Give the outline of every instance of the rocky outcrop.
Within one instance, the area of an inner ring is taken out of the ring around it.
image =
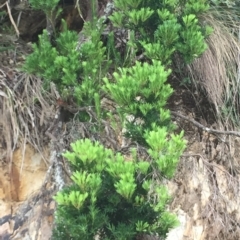
[[[25,149],[18,149],[13,154],[12,163],[9,167],[9,163],[4,163],[3,158],[0,162],[0,184],[0,233],[1,239],[49,239],[51,235],[51,228],[53,221],[53,215],[55,203],[51,200],[50,187],[45,184],[47,170],[47,166],[43,156],[28,145],[26,145]],[[45,157],[50,154],[46,153]]]

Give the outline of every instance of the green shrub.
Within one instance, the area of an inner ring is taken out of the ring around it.
[[[89,39],[79,47],[77,34],[66,29],[56,37],[54,45],[49,41],[46,31],[39,39],[39,43],[34,45],[34,52],[27,58],[24,70],[43,76],[46,88],[52,81],[56,84],[62,96],[66,98],[73,96],[80,106],[95,106],[96,115],[100,121],[102,117],[100,105],[102,91],[115,102],[120,118],[119,122],[113,124],[118,124],[126,129],[126,135],[146,150],[147,158],[142,160],[133,148],[129,162],[120,154],[105,148],[97,142],[93,143],[89,139],[80,140],[72,144],[72,152],[67,152],[63,154],[69,161],[73,171],[72,178],[73,184],[58,193],[55,198],[59,205],[56,212],[55,225],[53,239],[93,239],[97,234],[102,239],[118,239],[131,240],[142,234],[149,234],[165,237],[170,228],[176,226],[176,217],[165,210],[169,199],[166,187],[163,186],[163,179],[173,177],[179,158],[185,147],[185,143],[182,132],[178,134],[172,134],[174,127],[170,119],[170,111],[166,109],[166,103],[173,91],[167,80],[170,74],[173,58],[178,54],[182,60],[183,64],[189,63],[202,54],[206,48],[205,38],[210,34],[211,30],[208,26],[199,25],[198,16],[209,7],[207,1],[181,0],[173,0],[159,1],[151,0],[114,0],[115,10],[110,18],[115,28],[125,29],[128,34],[124,55],[115,48],[114,33],[110,32],[107,41],[107,48],[102,44],[101,37],[103,26],[101,22],[93,19],[90,23],[85,23],[83,34]],[[118,65],[113,66],[116,71],[112,72],[108,67],[111,62]],[[136,60],[142,55],[141,62]]]
[[[115,0],[114,2],[117,10],[113,14],[110,19],[115,27],[128,29],[131,33],[128,45],[132,48],[132,52],[137,53],[143,51],[146,56],[150,59],[160,60],[164,64],[170,64],[174,53],[179,53],[186,63],[190,63],[194,59],[202,54],[207,48],[204,38],[212,31],[208,26],[201,26],[198,21],[198,15],[207,10],[209,7],[208,1],[194,1],[196,0],[184,1],[173,0],[159,1],[129,0],[127,1],[119,0]]]
[[[174,129],[170,121],[170,115],[168,111],[164,109],[165,105],[173,90],[166,82],[171,72],[170,68],[173,58],[176,54],[180,55],[184,65],[191,62],[196,58],[200,56],[206,49],[205,38],[209,35],[212,30],[209,26],[200,26],[197,16],[209,8],[208,1],[180,1],[175,0],[157,1],[129,0],[130,1],[114,0],[116,11],[109,17],[115,27],[127,29],[130,33],[127,48],[129,52],[125,57],[130,57],[130,61],[124,61],[129,63],[130,67],[120,68],[113,75],[113,79],[104,78],[104,84],[103,89],[119,106],[118,111],[121,117],[123,126],[126,128],[126,135],[139,143],[145,144],[143,135],[145,130],[153,129],[152,124],[168,127],[169,132]],[[135,60],[138,58],[139,52],[144,54],[146,62],[142,64]],[[134,63],[130,62],[134,59]]]
[[[45,14],[48,14],[54,11],[57,6],[59,2],[59,0],[29,0],[29,2],[32,8],[35,9],[44,11]]]
[[[87,41],[82,44],[80,49],[78,49],[78,40],[79,36],[76,32],[67,30],[65,22],[62,22],[66,29],[58,35],[55,42],[55,46],[53,46],[48,37],[47,31],[44,31],[42,35],[39,36],[39,42],[33,45],[33,53],[28,56],[24,66],[24,70],[30,73],[34,73],[44,78],[44,87],[48,89],[51,81],[55,83],[61,95],[65,100],[73,96],[75,101],[80,105],[90,105],[94,103],[93,95],[100,92],[101,80],[108,68],[109,64],[105,56],[106,49],[100,39],[101,30],[96,28],[92,29],[90,23],[85,25],[84,31],[86,31],[88,35],[89,41]]]
[[[145,137],[150,146],[149,153],[149,157],[150,161],[144,161],[136,156],[136,154],[133,150],[132,159],[127,161],[120,153],[115,154],[110,150],[105,148],[97,142],[93,143],[87,139],[78,141],[72,144],[72,152],[68,151],[62,155],[67,158],[74,170],[71,178],[74,182],[72,186],[65,189],[57,194],[55,199],[59,205],[56,214],[56,221],[57,227],[54,232],[53,239],[77,239],[92,240],[97,234],[103,239],[135,239],[137,236],[145,233],[165,237],[170,228],[175,227],[178,221],[175,216],[166,211],[165,207],[169,199],[169,195],[166,188],[157,181],[163,177],[172,177],[176,168],[176,164],[185,146],[185,142],[182,139],[182,134],[178,135],[173,135],[167,139],[168,131],[164,128],[156,128],[155,131],[146,132]]]
[[[119,106],[118,111],[121,117],[126,124],[127,132],[127,136],[140,143],[144,143],[144,131],[151,127],[152,123],[159,126],[168,126],[170,121],[170,113],[162,108],[165,106],[169,97],[173,91],[169,84],[166,83],[167,79],[171,72],[169,69],[167,70],[162,66],[161,62],[153,60],[153,64],[136,62],[133,67],[125,68],[120,68],[118,74],[117,72],[113,73],[114,81],[110,81],[106,78],[104,78],[105,84],[103,88]],[[133,116],[128,120],[129,115]]]

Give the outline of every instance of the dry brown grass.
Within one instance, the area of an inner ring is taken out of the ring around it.
[[[238,111],[239,104],[240,76],[238,72],[240,65],[239,61],[240,43],[231,31],[237,32],[237,25],[230,21],[218,19],[212,14],[207,14],[202,16],[201,21],[210,26],[214,29],[214,31],[207,40],[208,48],[206,52],[199,58],[195,60],[192,64],[188,66],[188,72],[191,78],[196,85],[205,91],[210,102],[214,104],[217,119],[219,123],[224,123],[224,128],[227,129],[231,128],[237,124],[234,120]]]
[[[55,96],[42,90],[42,82],[40,78],[15,70],[0,69],[0,143],[5,151],[5,156],[0,157],[11,164],[12,154],[15,149],[21,146],[23,150],[26,143],[31,144],[34,148],[40,152],[43,152],[43,148],[47,141],[45,133],[48,128],[52,118],[54,118],[53,104]]]
[[[193,136],[198,132],[191,133],[187,136],[187,129],[186,135],[189,139],[188,148],[186,156],[189,156],[194,153],[189,160],[185,159],[181,161],[182,167],[182,172],[177,173],[182,181],[186,181],[186,190],[189,194],[184,191],[175,198],[186,208],[186,212],[192,214],[194,210],[189,206],[200,206],[196,215],[204,228],[202,236],[205,239],[239,239],[240,233],[239,221],[240,217],[239,210],[239,161],[240,155],[239,150],[239,138],[226,135],[222,137],[209,134],[203,132],[203,136],[199,141],[193,140],[193,146],[198,146],[198,148],[191,149],[191,139],[198,139]],[[240,64],[240,38],[239,25],[227,11],[218,12],[212,10],[212,12],[202,16],[202,23],[212,26],[214,31],[207,40],[208,50],[199,58],[194,61],[191,65],[187,66],[187,74],[194,83],[199,97],[204,99],[203,92],[207,95],[208,101],[214,105],[215,117],[218,123],[214,125],[220,130],[232,130],[239,131],[240,83],[240,74],[239,70]],[[209,194],[207,202],[201,203],[197,202],[204,198],[204,193]],[[191,192],[191,185],[198,181],[199,185]],[[200,191],[199,195],[195,198],[195,191]],[[206,106],[199,104],[200,110]],[[208,122],[203,125],[209,127]],[[195,177],[200,179],[195,182]],[[193,225],[197,222],[194,218]]]

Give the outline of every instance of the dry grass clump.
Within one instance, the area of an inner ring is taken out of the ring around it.
[[[47,130],[51,121],[54,117],[53,105],[55,96],[42,90],[42,82],[40,78],[15,70],[0,69],[0,142],[2,146],[2,149],[6,150],[1,159],[6,159],[10,164],[13,151],[18,147],[24,147],[27,143],[31,145],[42,153],[42,149],[46,142],[46,137],[45,133]]]
[[[235,22],[226,15],[226,18],[220,20],[221,13],[218,12],[218,17],[214,11],[212,14],[206,14],[202,16],[202,23],[209,25],[214,29],[214,31],[207,40],[208,48],[203,55],[188,66],[188,74],[196,85],[205,91],[210,102],[214,104],[217,120],[220,125],[224,124],[224,128],[227,129],[233,128],[238,124],[236,121],[236,115],[238,114],[239,104],[240,82],[239,65],[240,41],[236,38],[237,23]]]
[[[177,197],[177,199],[187,199],[181,204],[188,208],[192,205],[196,210],[195,216],[199,217],[200,226],[204,226],[204,230],[202,236],[205,239],[239,239],[240,233],[239,221],[240,217],[239,202],[239,180],[240,174],[239,159],[240,155],[239,150],[239,138],[226,135],[212,135],[204,132],[199,144],[194,140],[194,144],[200,148],[187,150],[187,157],[191,156],[193,159],[181,161],[183,172],[179,173],[182,181],[183,175],[189,192]],[[208,48],[202,56],[186,67],[187,74],[191,79],[194,84],[200,98],[203,98],[203,91],[208,98],[208,102],[213,104],[217,124],[217,129],[224,130],[232,130],[239,131],[240,95],[240,35],[239,20],[239,16],[234,15],[226,9],[213,9],[201,17],[201,22],[212,27],[214,31],[207,40]],[[200,191],[195,200],[193,197],[196,191]],[[192,133],[188,139],[197,139]],[[195,210],[190,208],[185,211],[191,213]],[[198,108],[205,108],[207,107],[199,104]],[[207,201],[199,202],[206,196]],[[197,187],[191,187],[194,183]],[[190,142],[187,147],[191,148]],[[193,223],[197,222],[195,218]]]

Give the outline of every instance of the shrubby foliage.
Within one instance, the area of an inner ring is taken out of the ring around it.
[[[133,67],[119,69],[119,73],[115,72],[113,75],[115,82],[110,82],[107,78],[103,78],[105,83],[104,88],[105,92],[109,94],[120,107],[118,111],[124,120],[128,115],[132,116],[131,120],[126,120],[127,136],[141,143],[144,143],[144,132],[148,128],[152,128],[152,123],[158,126],[169,126],[170,116],[169,112],[163,109],[166,104],[169,97],[172,94],[173,90],[170,85],[166,83],[167,79],[171,72],[170,68],[166,71],[160,61],[153,60],[152,65],[146,62],[142,64],[137,61]]]
[[[172,88],[166,83],[167,79],[171,72],[170,68],[172,61],[176,54],[180,55],[184,64],[189,63],[195,58],[200,56],[206,49],[206,44],[204,40],[211,32],[211,28],[207,26],[200,26],[198,20],[197,16],[209,8],[207,1],[179,1],[175,0],[163,1],[153,1],[131,0],[128,1],[116,0],[114,2],[117,10],[109,17],[116,28],[125,28],[130,32],[126,50],[127,52],[126,56],[130,59],[128,68],[119,68],[119,72],[113,73],[114,81],[104,78],[105,85],[103,87],[104,91],[111,96],[120,107],[119,112],[123,120],[122,124],[126,127],[128,136],[139,142],[144,143],[143,136],[144,131],[152,128],[151,124],[154,123],[160,126],[167,126],[170,132],[174,127],[169,123],[170,115],[164,108],[167,100],[170,96],[172,92]],[[140,52],[144,54],[146,62],[142,64],[136,61]],[[126,121],[126,117],[132,114],[134,117],[130,121]]]
[[[100,39],[101,29],[97,29],[96,27],[92,28],[92,24],[88,23],[83,31],[88,35],[88,41],[84,42],[77,51],[79,38],[77,33],[66,29],[66,25],[63,21],[64,31],[59,34],[56,38],[54,46],[52,44],[45,30],[41,36],[40,35],[38,44],[33,44],[33,53],[28,56],[24,66],[24,70],[38,75],[44,78],[44,86],[47,90],[51,82],[55,83],[63,98],[68,100],[72,95],[79,105],[88,105],[93,103],[93,95],[98,93],[101,85],[101,80],[109,65],[105,55],[106,49]]]
[[[134,52],[144,51],[144,53],[148,58],[160,60],[164,64],[170,64],[173,57],[176,52],[181,54],[182,58],[188,63],[192,61],[195,58],[200,56],[207,48],[204,38],[212,31],[208,26],[200,26],[198,20],[198,15],[209,9],[208,1],[186,1],[171,0],[165,1],[153,1],[131,0],[124,2],[120,0],[113,1],[117,9],[110,18],[114,25],[119,28],[126,28],[131,31],[129,44],[130,44]]]
[[[156,234],[160,236],[165,236],[169,229],[177,224],[176,217],[165,210],[165,207],[169,199],[167,188],[157,182],[154,174],[170,177],[172,176],[181,153],[186,144],[181,140],[182,135],[172,135],[170,139],[166,142],[167,130],[163,128],[156,128],[155,131],[147,132],[145,137],[150,146],[149,153],[153,160],[152,164],[149,162],[139,159],[134,152],[130,161],[126,161],[120,153],[115,154],[110,150],[105,148],[97,142],[93,143],[87,139],[78,141],[72,144],[72,152],[67,151],[64,155],[70,162],[74,170],[71,178],[75,184],[56,195],[55,199],[60,206],[56,216],[58,228],[54,231],[54,239],[94,239],[94,236],[98,234],[102,239],[135,239],[136,236],[143,233]],[[164,152],[169,152],[169,155],[165,155]],[[174,152],[170,150],[174,148]]]
[[[170,119],[170,112],[166,108],[167,101],[173,91],[167,80],[171,72],[172,59],[177,55],[181,57],[183,64],[189,63],[204,52],[207,46],[204,40],[212,31],[209,27],[199,25],[198,16],[209,7],[207,1],[181,0],[173,0],[159,1],[151,0],[114,0],[115,10],[110,18],[115,30],[123,29],[129,32],[124,55],[114,48],[114,32],[110,33],[105,47],[101,39],[101,34],[103,27],[101,21],[94,20],[84,25],[83,34],[89,38],[79,46],[79,40],[77,34],[66,29],[56,37],[56,42],[50,42],[46,32],[39,38],[39,43],[34,45],[34,51],[28,58],[24,67],[26,71],[37,74],[43,77],[47,88],[52,81],[56,84],[62,96],[68,99],[73,97],[80,106],[91,106],[95,102],[97,117],[102,118],[100,106],[101,93],[107,95],[118,105],[119,122],[126,130],[126,135],[133,140],[145,147],[148,158],[144,160],[139,157],[134,148],[129,162],[122,155],[105,148],[97,142],[93,143],[87,139],[83,139],[71,144],[72,152],[67,151],[64,155],[69,161],[73,171],[72,178],[73,184],[57,194],[55,198],[59,205],[57,210],[53,239],[93,239],[97,234],[103,239],[134,239],[138,236],[145,233],[165,237],[170,228],[176,226],[176,217],[165,210],[169,199],[166,187],[162,185],[163,179],[173,177],[179,158],[185,147],[183,133],[173,134],[174,127]],[[112,61],[115,65],[113,74],[109,68]],[[118,60],[114,59],[117,55]]]

